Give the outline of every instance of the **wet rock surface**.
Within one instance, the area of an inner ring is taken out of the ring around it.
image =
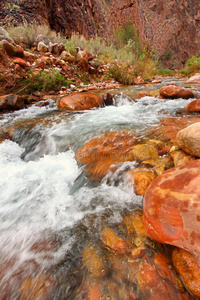
[[[161,97],[168,99],[174,99],[181,98],[186,99],[193,98],[194,96],[194,94],[189,90],[175,85],[169,84],[170,85],[165,85],[161,88],[159,92]]]
[[[78,161],[85,165],[85,169],[90,178],[96,180],[101,180],[108,172],[111,166],[114,165],[113,170],[117,169],[115,165],[124,162],[133,160],[132,147],[136,141],[136,133],[127,131],[115,132],[109,131],[111,132],[107,132],[101,136],[94,138],[90,141],[85,144],[77,153],[76,157]]]
[[[184,109],[185,112],[200,112],[200,99],[197,99],[193,101],[188,104]]]
[[[8,95],[0,96],[0,111],[15,110],[21,109],[24,108],[25,104],[24,98],[20,96],[12,94]]]
[[[199,174],[200,160],[195,160],[188,163],[164,172],[162,175],[157,177],[148,188],[144,198],[144,223],[146,232],[151,238],[160,242],[177,246],[186,249],[199,258],[200,256],[199,222],[198,210],[199,204],[198,202],[199,198],[199,181],[200,179]]]
[[[169,238],[174,239],[178,247],[184,247],[195,254],[199,247],[198,225],[199,221],[198,204],[199,194],[199,160],[183,151],[176,142],[176,134],[181,129],[199,120],[199,115],[182,113],[172,117],[167,116],[158,124],[146,129],[150,125],[145,123],[142,133],[137,128],[133,130],[136,116],[153,103],[157,105],[160,99],[139,100],[120,103],[125,98],[118,96],[118,105],[79,113],[60,111],[50,105],[49,95],[44,96],[35,90],[29,101],[36,103],[22,113],[26,116],[21,120],[22,115],[18,111],[13,113],[14,123],[10,113],[5,115],[2,135],[0,135],[2,155],[6,161],[6,173],[8,165],[13,158],[13,149],[7,151],[6,145],[10,143],[12,148],[17,147],[17,175],[15,179],[19,181],[20,190],[25,192],[31,204],[27,220],[31,219],[35,198],[39,200],[36,209],[36,221],[41,210],[39,206],[44,203],[43,219],[51,210],[53,214],[48,217],[47,224],[55,222],[58,214],[58,226],[55,231],[43,237],[39,231],[33,241],[30,235],[24,252],[19,252],[24,243],[20,244],[14,261],[8,259],[6,251],[5,260],[1,263],[0,280],[0,288],[5,299],[10,297],[26,299],[30,297],[40,299],[46,298],[87,300],[102,299],[167,299],[194,299],[187,291],[198,297],[198,266],[193,263],[191,269],[190,258],[181,255],[177,258],[173,251],[174,247],[162,243],[170,243]],[[155,219],[152,239],[161,240],[162,244],[147,237],[152,228],[146,229],[151,221],[148,214]],[[70,154],[77,169],[73,185],[73,172],[66,176],[73,166],[65,158]],[[74,216],[78,219],[72,229],[68,224],[60,229],[67,218],[70,223]],[[98,118],[102,118],[103,128],[96,127],[92,132],[91,121],[94,127]],[[152,199],[154,207],[146,210],[146,199]],[[158,183],[158,191],[155,187],[150,194],[151,198],[146,198],[153,185]],[[21,173],[18,171],[25,169],[25,177],[20,185]],[[31,187],[26,188],[26,184],[33,172]],[[114,122],[112,130],[108,131],[108,120]],[[19,200],[12,204],[12,208],[19,204],[23,196],[19,195]],[[26,211],[26,200],[22,205],[22,212]],[[145,195],[143,218],[142,206],[143,195]],[[6,237],[4,242],[7,250],[7,243],[11,241]],[[34,230],[39,224],[34,220],[33,224]],[[47,188],[43,189],[43,179],[47,184]],[[27,232],[22,222],[22,233]],[[25,265],[19,260],[25,256]],[[39,172],[34,172],[40,162]],[[179,266],[189,267],[179,271]],[[39,189],[39,194],[30,196]],[[27,120],[31,111],[35,113]],[[81,132],[77,139],[77,129]],[[55,148],[55,140],[60,145]],[[165,106],[168,100],[162,100]],[[70,216],[64,215],[70,210]],[[145,102],[141,107],[139,101]],[[86,119],[88,124],[82,126]],[[153,114],[154,106],[149,114]],[[48,230],[45,225],[44,234]],[[45,174],[46,164],[49,165]],[[50,181],[55,172],[56,176]],[[160,107],[158,114],[162,113]],[[91,203],[87,202],[91,197]],[[82,138],[83,132],[86,137]],[[68,187],[68,176],[70,183]],[[27,241],[26,236],[23,241]]]
[[[75,111],[86,110],[99,107],[103,104],[102,100],[98,95],[90,93],[72,93],[71,95],[62,97],[58,103],[58,109],[63,110]]]
[[[183,249],[177,248],[173,250],[172,257],[173,263],[184,284],[189,291],[196,297],[199,299],[200,295],[200,284],[199,280],[200,272],[200,267],[199,262],[192,254],[185,250]]]

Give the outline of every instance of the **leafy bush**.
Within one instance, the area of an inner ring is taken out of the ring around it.
[[[57,71],[52,70],[47,72],[45,71],[38,71],[37,73],[30,71],[27,73],[27,77],[26,78],[22,80],[21,84],[28,93],[30,93],[36,90],[41,91],[51,91],[49,90],[59,91],[62,86],[68,86],[71,82],[72,81],[68,81]]]
[[[139,38],[136,31],[134,24],[132,24],[128,19],[119,29],[114,32],[114,33],[116,40],[117,45],[121,48],[122,47],[126,45],[127,45],[128,41],[131,40],[135,43],[137,47],[140,47],[140,43]]]
[[[166,76],[173,76],[175,75],[175,71],[167,68],[159,61],[157,64],[158,72],[159,75]]]
[[[180,73],[186,76],[189,76],[194,75],[194,74],[199,72],[200,70],[200,57],[193,56],[191,59],[187,60],[186,65],[185,63],[185,68],[180,71]]]

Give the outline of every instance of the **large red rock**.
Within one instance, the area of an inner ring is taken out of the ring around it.
[[[193,156],[195,156],[200,157],[200,122],[197,122],[179,131],[176,136],[178,145],[187,153]]]
[[[111,165],[115,165],[122,162],[129,161],[133,160],[132,148],[136,141],[136,133],[127,131],[118,131],[120,132],[109,131],[85,143],[83,147],[78,150],[76,157],[80,163],[85,164],[85,168],[86,172],[91,179],[96,180],[101,180],[108,172],[111,166]]]
[[[187,112],[200,112],[200,99],[197,99],[191,102],[186,106],[185,105],[184,111]]]
[[[169,84],[171,85],[165,85],[161,88],[159,92],[160,94],[163,98],[172,99],[182,98],[185,99],[193,98],[194,96],[194,95],[191,91],[181,87],[175,85]]]
[[[200,180],[200,160],[194,160],[187,164],[168,170],[154,180],[146,191],[143,207],[144,213],[143,217],[145,229],[149,237],[159,242],[174,245],[186,249],[194,254],[200,260]]]
[[[99,107],[103,105],[103,101],[102,100],[98,95],[91,93],[72,93],[71,95],[62,97],[59,102],[58,105],[58,109],[62,110],[66,110],[75,111],[93,109],[91,108]]]
[[[29,65],[26,61],[21,58],[17,58],[13,60],[14,63],[19,65],[23,68],[28,68],[29,66]]]

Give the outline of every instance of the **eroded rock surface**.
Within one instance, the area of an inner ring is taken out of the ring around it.
[[[147,190],[144,199],[144,224],[147,234],[153,239],[160,242],[169,244],[186,249],[195,255],[199,260],[200,256],[200,206],[199,202],[200,196],[200,161],[199,159],[172,169],[168,170],[154,180]]]

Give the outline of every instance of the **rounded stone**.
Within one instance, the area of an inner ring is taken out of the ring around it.
[[[187,153],[193,156],[195,156],[200,157],[200,122],[197,122],[183,129],[178,132],[176,138],[177,138],[177,142],[180,148],[181,148]]]
[[[59,102],[58,105],[58,109],[63,110],[75,111],[86,110],[102,106],[102,100],[98,95],[91,93],[83,93],[79,92],[81,93],[72,93],[71,95],[62,97]]]
[[[185,112],[200,112],[200,99],[197,99],[193,101],[188,104],[184,109]]]
[[[200,258],[200,177],[200,160],[195,160],[175,168],[168,170],[154,180],[150,185],[145,194],[143,207],[144,213],[143,217],[145,229],[149,237],[161,243],[169,244],[186,249],[192,253],[198,258]]]

